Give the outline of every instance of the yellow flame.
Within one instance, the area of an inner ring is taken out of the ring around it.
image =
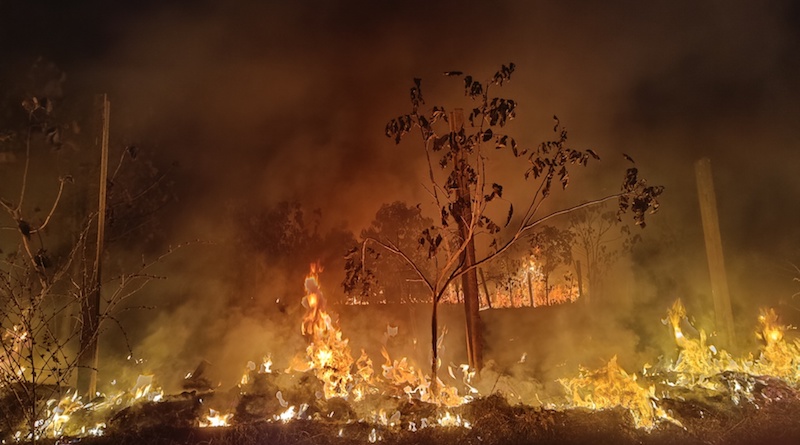
[[[656,405],[655,386],[650,386],[646,388],[639,385],[635,374],[629,374],[617,364],[617,356],[613,356],[607,365],[597,370],[591,371],[585,368],[581,368],[579,377],[559,380],[569,394],[572,406],[601,410],[617,407],[626,408],[631,414],[637,428],[651,429],[661,420],[677,421],[668,416],[665,411]]]
[[[795,385],[800,383],[800,341],[796,340],[789,342],[785,341],[785,333],[794,327],[780,324],[779,318],[773,309],[762,309],[758,319],[761,325],[758,337],[763,340],[760,356],[753,364],[750,371],[756,374],[768,375],[780,378]]]
[[[682,332],[680,325],[681,321],[686,317],[686,313],[685,308],[680,299],[677,299],[668,311],[668,318],[671,325],[676,342],[679,346],[683,346],[685,338]]]
[[[283,412],[277,416],[274,419],[282,422],[285,423],[295,418],[296,414],[296,408],[295,406],[291,406],[288,408]]]
[[[309,363],[309,368],[314,371],[318,379],[322,382],[324,395],[327,400],[334,397],[348,398],[355,378],[350,371],[351,367],[354,363],[347,340],[342,338],[342,333],[325,310],[324,299],[318,280],[317,274],[320,269],[316,266],[312,265],[311,273],[307,276],[305,281],[306,295],[303,300],[307,310],[302,323],[302,332],[309,342],[306,352]]]
[[[205,421],[200,421],[200,427],[220,427],[229,426],[229,422],[232,416],[230,413],[226,414],[222,414],[214,409],[209,409],[209,414],[205,416]]]
[[[444,427],[458,427],[470,429],[472,427],[470,422],[464,419],[458,414],[454,415],[449,411],[445,411],[444,413],[440,414],[437,420],[437,425]]]

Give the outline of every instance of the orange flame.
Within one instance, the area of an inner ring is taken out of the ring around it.
[[[347,398],[355,379],[350,370],[354,363],[347,340],[342,338],[342,333],[336,324],[325,310],[325,300],[318,279],[318,273],[322,270],[318,265],[312,265],[310,274],[306,277],[305,284],[306,294],[302,301],[307,310],[302,323],[302,332],[309,342],[306,352],[309,363],[309,369],[313,370],[318,378],[323,384],[324,395],[326,399],[336,397]]]

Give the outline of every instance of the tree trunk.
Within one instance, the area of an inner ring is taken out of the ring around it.
[[[530,271],[526,272],[528,288],[529,302],[529,306],[531,307],[535,307],[534,293],[531,275]]]
[[[490,295],[486,278],[483,269],[479,268],[478,271],[480,275],[481,280],[483,289],[486,296],[487,304],[488,308],[491,309],[492,307],[491,299]]]
[[[437,373],[438,369],[438,346],[437,342],[438,338],[438,313],[437,315],[438,305],[437,296],[434,294],[432,301],[431,330],[432,361],[431,362],[431,391],[435,398],[438,394]]]
[[[469,353],[469,364],[473,369],[480,370],[483,364],[482,345],[482,326],[479,311],[480,306],[478,282],[476,269],[472,268],[462,276],[462,285],[464,298],[465,316],[467,332],[467,349]],[[458,226],[462,243],[466,243],[462,259],[463,268],[469,268],[476,263],[474,240],[469,234],[469,227],[472,222],[472,201],[470,195],[469,173],[467,156],[461,148],[457,146],[459,155],[454,165],[458,186],[458,197],[454,211],[459,215]],[[450,116],[451,144],[457,144],[457,138],[453,136],[463,129],[464,122],[463,109],[455,109]]]
[[[592,302],[596,302],[602,299],[601,292],[602,292],[597,269],[596,262],[593,262],[588,265],[588,290],[587,295],[588,299]]]
[[[480,307],[479,292],[477,277],[477,272],[474,268],[462,276],[462,282],[467,332],[467,342],[469,354],[469,364],[473,369],[480,370],[483,364],[482,325],[479,312]],[[465,252],[465,266],[469,267],[475,263],[475,255],[474,242],[470,239]]]
[[[581,265],[580,260],[575,262],[577,280],[578,292],[578,299],[584,299],[583,303],[588,304],[589,300],[588,296],[585,296],[583,290],[583,283]]]
[[[550,289],[549,288],[549,273],[545,273],[544,276],[544,285],[545,299],[546,305],[550,306],[551,304],[549,293]]]

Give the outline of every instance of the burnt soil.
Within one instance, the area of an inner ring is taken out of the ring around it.
[[[456,409],[460,414],[471,422],[471,428],[455,427],[430,427],[409,431],[410,425],[402,420],[399,426],[391,427],[355,421],[335,420],[317,415],[301,420],[293,420],[286,423],[254,421],[227,427],[201,428],[191,426],[200,410],[161,403],[141,408],[137,420],[132,420],[135,416],[111,426],[106,436],[77,439],[62,438],[57,444],[80,443],[85,445],[128,444],[200,445],[255,444],[361,444],[373,442],[383,444],[481,444],[736,444],[800,444],[800,399],[794,391],[782,387],[766,387],[769,397],[734,404],[730,401],[712,397],[682,397],[672,400],[662,399],[661,404],[682,426],[663,421],[650,432],[634,428],[630,413],[620,408],[598,411],[585,409],[553,410],[523,406],[511,406],[500,395],[482,398]],[[423,410],[430,414],[431,406],[405,406],[402,411]]]

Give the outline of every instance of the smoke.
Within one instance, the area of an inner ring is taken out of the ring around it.
[[[321,208],[323,231],[342,226],[359,233],[383,202],[428,203],[420,147],[409,141],[397,147],[382,134],[386,121],[409,110],[408,90],[414,77],[422,77],[428,106],[462,101],[460,80],[441,76],[442,71],[459,70],[486,79],[503,63],[514,62],[518,70],[501,93],[519,102],[518,119],[510,125],[518,140],[531,146],[549,137],[554,113],[569,130],[572,144],[599,152],[603,161],[575,177],[565,198],[578,201],[616,191],[627,163],[620,154],[627,153],[650,183],[666,185],[660,212],[649,219],[631,263],[606,280],[617,290],[595,315],[568,308],[542,309],[558,314],[542,326],[532,322],[508,323],[523,312],[487,316],[492,356],[504,365],[518,362],[520,351],[528,352],[539,376],[551,376],[563,363],[563,351],[585,360],[619,354],[624,365],[662,353],[668,346],[654,340],[669,302],[680,296],[701,321],[710,321],[710,298],[692,163],[705,155],[712,159],[735,314],[743,333],[748,333],[758,305],[782,304],[792,314],[790,263],[798,263],[797,208],[793,205],[800,190],[796,177],[799,57],[798,8],[789,2],[741,1],[734,4],[565,2],[550,5],[511,1],[476,4],[457,2],[244,2],[147,4],[140,12],[85,7],[85,15],[74,12],[65,23],[31,6],[15,14],[41,14],[60,44],[40,35],[10,53],[16,62],[37,53],[56,60],[69,75],[69,84],[82,93],[109,92],[112,104],[112,143],[139,145],[163,165],[181,164],[173,179],[178,200],[163,212],[163,240],[208,240],[165,268],[166,282],[153,286],[142,302],[158,308],[128,317],[130,342],[164,376],[184,375],[203,357],[213,362],[226,382],[245,363],[269,352],[282,356],[301,350],[298,311],[303,281],[289,282],[290,273],[251,259],[232,240],[241,239],[240,209],[261,209],[289,199],[299,201],[308,209]],[[506,182],[511,194],[525,185],[514,173]],[[577,334],[586,316],[600,332]],[[350,337],[385,328],[366,324]],[[515,347],[504,353],[502,343],[513,337]]]

